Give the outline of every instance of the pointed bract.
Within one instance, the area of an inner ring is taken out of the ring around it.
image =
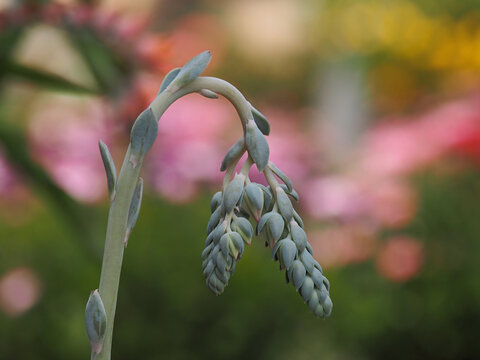
[[[257,236],[262,231],[265,225],[269,219],[273,214],[273,212],[269,212],[269,213],[264,214],[260,219],[257,226],[257,232],[256,230]]]
[[[254,121],[261,132],[265,135],[269,135],[270,131],[270,125],[268,121],[264,115],[258,110],[250,104],[251,109]]]
[[[151,108],[148,108],[139,115],[132,128],[130,138],[130,150],[133,158],[130,159],[135,168],[140,158],[141,158],[146,154],[153,144],[157,136],[158,130],[158,124]]]
[[[219,97],[218,94],[208,89],[201,89],[198,93],[207,98],[213,99],[217,99]]]
[[[268,163],[269,155],[269,149],[268,144],[264,136],[257,126],[253,120],[249,120],[246,125],[246,129],[245,136],[247,149],[249,154],[252,158],[256,164],[259,171],[263,171]]]
[[[241,157],[245,150],[245,142],[243,137],[242,137],[228,150],[221,164],[220,171],[224,171],[236,160]]]
[[[287,188],[290,193],[293,189],[293,185],[291,181],[274,163],[270,161],[268,164],[269,168],[283,181]]]
[[[298,213],[294,210],[293,211],[293,216],[295,220],[299,225],[302,229],[304,229],[304,225],[303,221]]]
[[[176,77],[181,70],[181,68],[176,68],[172,70],[165,76],[163,81],[157,94],[157,96],[165,90]]]
[[[190,60],[183,66],[174,79],[168,86],[165,90],[174,93],[179,89],[187,85],[198,77],[204,70],[207,66],[211,59],[211,55],[210,51],[206,51],[197,55]]]
[[[143,191],[143,179],[140,177],[135,188],[131,201],[128,215],[126,235],[124,241],[126,247],[128,243],[128,239],[130,234],[137,222],[141,206]]]
[[[107,179],[108,190],[110,198],[110,201],[113,201],[115,197],[116,175],[116,168],[111,155],[106,144],[99,140],[99,147],[101,154],[102,159],[106,173]]]

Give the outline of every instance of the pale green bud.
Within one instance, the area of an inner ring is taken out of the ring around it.
[[[307,302],[311,299],[312,295],[314,292],[314,284],[312,280],[309,276],[306,276],[301,288],[300,289],[300,293],[303,298],[305,302]]]
[[[261,188],[257,184],[253,183],[248,183],[245,189],[244,201],[251,213],[254,217],[256,221],[259,221],[263,209],[264,199],[264,194]]]
[[[211,233],[217,226],[219,223],[221,219],[221,207],[218,207],[212,214],[207,225],[207,235]]]
[[[257,232],[256,230],[257,236],[262,231],[265,225],[271,216],[272,216],[273,212],[269,212],[269,213],[264,214],[260,219],[257,226]]]
[[[241,198],[243,192],[245,180],[245,176],[241,174],[236,174],[232,181],[227,185],[224,191],[223,196],[223,203],[226,213],[231,212]]]
[[[290,222],[293,216],[293,208],[290,200],[284,190],[279,186],[277,186],[276,191],[276,201],[279,211],[284,218],[287,222]]]
[[[272,214],[268,220],[268,227],[271,235],[274,241],[277,241],[282,235],[284,228],[285,224],[283,219],[281,215],[275,212],[270,213]]]
[[[223,196],[221,190],[213,195],[211,202],[211,211],[212,213],[220,206],[222,199]]]
[[[304,266],[299,260],[295,260],[293,263],[291,273],[292,282],[296,289],[298,291],[301,286],[302,286],[304,281],[306,277],[306,270]]]
[[[86,326],[87,334],[88,335],[93,353],[98,354],[102,351],[105,336],[106,332],[106,327],[107,323],[106,314],[103,302],[97,288],[97,290],[92,291],[88,300],[85,312],[85,322]]]
[[[295,221],[291,221],[290,223],[291,235],[292,239],[295,243],[299,252],[303,252],[306,246],[307,241],[307,237],[305,232]]]
[[[315,266],[314,268],[315,260],[310,253],[306,250],[305,250],[300,253],[299,257],[306,269],[311,275],[315,268]]]
[[[251,224],[247,219],[240,217],[235,217],[231,224],[232,230],[233,230],[239,233],[243,239],[247,244],[250,244],[253,236],[253,228]]]
[[[312,293],[309,300],[308,299],[307,304],[311,311],[315,311],[319,303],[318,295],[317,295],[316,291],[312,291]]]
[[[298,251],[294,242],[291,240],[287,238],[287,239],[282,240],[283,244],[278,255],[281,266],[287,269],[288,271],[293,264],[295,258],[296,258]]]

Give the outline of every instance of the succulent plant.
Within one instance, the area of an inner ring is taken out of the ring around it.
[[[245,244],[250,244],[255,233],[251,221],[257,222],[256,233],[264,236],[266,245],[272,247],[272,258],[279,261],[281,269],[285,270],[287,282],[291,282],[316,316],[328,317],[333,309],[329,294],[329,282],[323,275],[320,265],[315,261],[303,227],[303,221],[294,209],[290,197],[298,201],[298,197],[289,178],[269,160],[269,147],[265,137],[271,131],[267,118],[251,105],[235,87],[223,80],[209,77],[199,77],[210,61],[211,55],[208,51],[195,56],[181,68],[174,69],[167,74],[154,101],[138,117],[131,130],[130,143],[121,169],[117,177],[114,163],[106,145],[100,141],[100,151],[105,167],[110,198],[110,209],[99,290],[93,291],[87,305],[85,317],[87,332],[92,346],[91,359],[110,359],[114,319],[123,253],[139,215],[143,190],[143,181],[139,176],[144,157],[155,141],[158,129],[157,122],[165,111],[173,102],[187,94],[196,92],[205,97],[215,99],[221,94],[234,105],[240,117],[244,134],[227,152],[219,169],[225,172],[222,190],[213,195],[210,206],[212,214],[207,225],[207,236],[202,256],[202,267],[208,288],[217,295],[223,292],[245,250]],[[252,182],[249,178],[249,172],[254,163],[265,178],[269,186]],[[248,154],[239,172],[234,172],[244,153]]]

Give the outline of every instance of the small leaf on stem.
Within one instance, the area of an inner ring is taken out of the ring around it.
[[[115,197],[116,173],[116,168],[111,155],[106,144],[99,140],[99,146],[101,154],[107,177],[107,181],[108,189],[110,197],[110,201],[113,201]]]

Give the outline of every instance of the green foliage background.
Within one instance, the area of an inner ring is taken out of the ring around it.
[[[480,343],[477,338],[480,330],[480,220],[480,173],[477,167],[467,166],[461,172],[449,175],[424,172],[414,179],[420,195],[418,213],[413,223],[395,233],[415,236],[425,241],[426,257],[422,272],[410,281],[400,284],[392,283],[380,277],[372,261],[325,270],[332,285],[331,292],[334,308],[331,318],[325,321],[314,318],[292,287],[285,284],[284,278],[261,241],[256,240],[247,248],[225,293],[217,298],[204,285],[200,259],[209,215],[209,194],[205,193],[193,203],[179,207],[165,202],[147,190],[138,222],[125,253],[113,342],[113,359],[232,359],[299,359],[480,359]],[[86,359],[90,353],[83,317],[88,294],[98,283],[108,209],[107,204],[87,207],[76,203],[58,188],[29,156],[22,123],[8,112],[14,106],[3,97],[11,79],[22,79],[42,87],[78,93],[93,92],[59,78],[10,62],[9,53],[23,29],[12,29],[0,35],[0,78],[2,86],[0,105],[0,140],[9,159],[25,176],[38,199],[27,210],[32,213],[21,226],[14,226],[0,216],[0,274],[20,265],[29,266],[37,272],[43,284],[41,301],[19,318],[10,318],[0,312],[0,359]],[[228,61],[217,75],[237,81],[239,86],[254,94],[288,86],[294,93],[293,103],[304,97],[313,65],[318,59],[312,57],[301,59],[306,66],[297,71],[296,79],[262,76],[248,66]],[[71,33],[74,42],[95,76],[101,93],[109,95],[121,84],[118,73],[128,78],[132,68],[111,57],[111,52],[90,38],[88,31]],[[478,7],[475,1],[448,1],[438,8],[435,2],[426,0],[419,3],[427,11],[460,16]],[[422,85],[435,75],[418,72]],[[373,57],[358,62],[384,61]]]
[[[114,337],[113,359],[226,359],[310,359],[319,357],[329,359],[342,357],[360,359],[474,359],[480,350],[476,336],[480,323],[479,245],[480,224],[475,215],[480,212],[479,172],[471,171],[459,178],[440,178],[430,175],[419,176],[418,183],[422,189],[420,217],[404,232],[424,238],[428,253],[425,268],[419,277],[404,284],[394,284],[381,279],[370,262],[327,272],[332,284],[334,312],[329,321],[318,320],[311,315],[277,269],[267,249],[257,240],[249,247],[224,295],[215,298],[204,285],[200,265],[204,229],[209,216],[207,196],[188,206],[177,207],[161,202],[155,196],[146,195],[140,218],[125,255]],[[58,219],[58,215],[39,205],[29,223],[14,229],[3,223],[0,229],[2,271],[21,263],[37,270],[44,283],[44,296],[37,306],[22,317],[14,319],[2,317],[0,324],[0,359],[83,359],[89,356],[89,348],[83,324],[84,308],[89,292],[98,279],[103,231],[100,225],[106,221],[106,206],[88,209],[98,224],[94,237],[81,243],[73,241],[71,231]],[[84,248],[89,241],[95,244],[95,256],[87,256]]]

